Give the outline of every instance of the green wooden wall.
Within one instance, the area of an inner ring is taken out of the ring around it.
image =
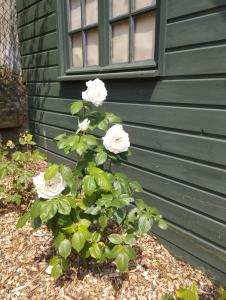
[[[141,181],[145,189],[144,196],[148,203],[156,206],[169,221],[170,227],[166,233],[154,228],[154,231],[173,253],[200,267],[204,267],[215,279],[226,283],[226,115],[226,0],[167,0],[167,21],[165,39],[164,64],[164,76],[154,78],[109,80],[105,81],[109,94],[108,100],[103,108],[118,113],[125,121],[125,129],[129,132],[133,146],[133,158],[122,167],[131,176]],[[55,0],[17,0],[19,34],[24,78],[26,80],[29,97],[29,106],[30,124],[40,148],[46,150],[50,159],[59,161],[72,162],[73,156],[64,157],[63,153],[58,151],[52,140],[55,136],[65,130],[69,133],[75,128],[75,121],[68,113],[72,99],[81,98],[81,91],[85,89],[85,81],[63,82],[56,81],[59,74],[59,60]]]

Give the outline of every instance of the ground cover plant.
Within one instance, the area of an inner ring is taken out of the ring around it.
[[[9,139],[5,144],[0,138],[0,204],[3,205],[9,203],[24,204],[28,204],[35,196],[33,183],[31,178],[34,176],[36,169],[39,169],[39,165],[43,165],[44,155],[40,153],[38,149],[32,149],[35,144],[33,140],[33,136],[27,132],[20,134],[18,145],[15,145],[13,141]]]
[[[130,137],[124,130],[119,117],[109,112],[102,113],[96,109],[103,104],[107,96],[107,91],[103,82],[98,79],[87,82],[87,90],[82,93],[83,100],[74,102],[71,108],[71,112],[78,121],[78,129],[73,135],[67,135],[63,133],[55,138],[58,148],[66,153],[74,153],[77,163],[73,168],[60,164],[49,164],[46,171],[33,178],[37,193],[37,197],[30,210],[18,220],[17,228],[23,227],[30,220],[33,227],[38,230],[43,223],[53,234],[57,255],[50,260],[50,270],[53,277],[57,279],[68,266],[68,259],[73,251],[83,260],[92,258],[98,263],[113,261],[118,271],[123,272],[128,270],[130,261],[136,259],[136,252],[133,246],[138,237],[149,232],[154,222],[162,229],[167,229],[167,224],[156,209],[147,205],[138,195],[143,189],[137,181],[132,180],[125,174],[118,171],[121,162],[127,160],[130,153]]]
[[[200,300],[198,293],[197,285],[193,282],[191,286],[188,288],[181,288],[176,290],[176,298],[172,296],[168,295],[163,296],[161,299],[162,300],[176,300],[174,299],[183,300]],[[217,292],[218,300],[226,300],[226,292],[223,287],[219,287],[217,290]]]

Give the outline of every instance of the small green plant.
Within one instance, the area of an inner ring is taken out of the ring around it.
[[[19,205],[23,200],[29,201],[28,197],[32,195],[31,191],[33,188],[31,181],[34,173],[25,167],[30,163],[34,163],[45,158],[37,149],[33,151],[28,148],[32,145],[35,145],[32,135],[26,132],[21,135],[19,141],[20,147],[25,147],[27,151],[24,152],[20,151],[16,151],[16,147],[13,141],[9,140],[4,144],[0,140],[0,192],[4,195],[1,200],[2,203],[6,203],[13,202]],[[5,185],[4,179],[8,176],[10,176],[10,188]]]
[[[199,299],[197,288],[195,283],[193,282],[190,288],[181,288],[177,290],[176,291],[176,298],[170,295],[166,295],[162,296],[161,300],[177,300],[175,299],[182,300],[199,300],[200,298]],[[226,300],[226,292],[223,287],[219,287],[217,290],[218,300]]]
[[[197,290],[196,284],[193,282],[190,288],[187,289],[183,288],[179,289],[176,291],[176,295],[179,299],[184,300],[199,300],[199,298]]]
[[[119,167],[122,161],[128,160],[130,143],[128,134],[124,131],[119,117],[112,113],[105,113],[99,112],[94,108],[101,105],[106,98],[107,92],[103,82],[97,79],[86,84],[88,88],[83,94],[83,101],[77,101],[71,105],[71,113],[78,118],[78,130],[72,135],[62,134],[56,137],[57,147],[67,153],[74,153],[77,163],[74,170],[65,165],[50,164],[45,173],[41,173],[33,179],[38,196],[30,210],[18,220],[17,228],[21,227],[30,219],[33,227],[37,230],[43,223],[52,231],[57,254],[49,261],[52,268],[52,276],[57,279],[68,266],[68,258],[73,251],[83,259],[93,258],[97,263],[113,261],[120,272],[128,271],[129,261],[136,259],[136,253],[134,247],[137,237],[149,232],[154,222],[163,230],[168,226],[156,209],[148,205],[136,195],[144,190],[139,183],[131,179],[117,168],[115,172],[115,166]],[[101,139],[96,136],[102,132],[106,135]],[[94,131],[95,135],[88,133]]]
[[[171,295],[165,295],[161,297],[161,300],[195,300],[199,300],[199,298],[197,290],[196,284],[193,282],[190,288],[181,288],[177,290],[176,291],[176,298]]]

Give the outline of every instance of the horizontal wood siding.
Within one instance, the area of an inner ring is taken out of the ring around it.
[[[106,80],[108,99],[101,109],[114,112],[123,118],[126,131],[130,134],[133,156],[128,162],[123,162],[121,169],[125,171],[133,178],[140,180],[144,187],[144,199],[151,205],[156,206],[169,222],[171,228],[165,232],[156,228],[152,229],[159,238],[172,252],[198,266],[202,267],[216,279],[226,283],[226,133],[226,34],[224,29],[226,22],[226,0],[167,0],[167,22],[165,34],[165,47],[164,76],[152,78],[122,79]],[[85,87],[85,81],[58,82],[59,58],[55,1],[39,0],[17,0],[19,33],[21,48],[23,71],[23,77],[27,84],[29,107],[30,127],[41,150],[45,151],[49,159],[71,165],[75,159],[74,154],[67,155],[58,150],[53,140],[55,136],[63,132],[70,134],[76,129],[76,123],[68,112],[73,99],[79,99]],[[98,138],[101,132],[95,132]]]

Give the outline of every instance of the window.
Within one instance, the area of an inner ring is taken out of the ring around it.
[[[99,75],[103,75],[106,77],[116,77],[122,75],[135,77],[137,71],[147,75],[156,74],[159,66],[159,59],[161,52],[160,44],[161,6],[162,0],[58,0],[59,40],[62,79],[71,78],[71,75],[77,75],[77,78],[84,78],[85,74]]]

